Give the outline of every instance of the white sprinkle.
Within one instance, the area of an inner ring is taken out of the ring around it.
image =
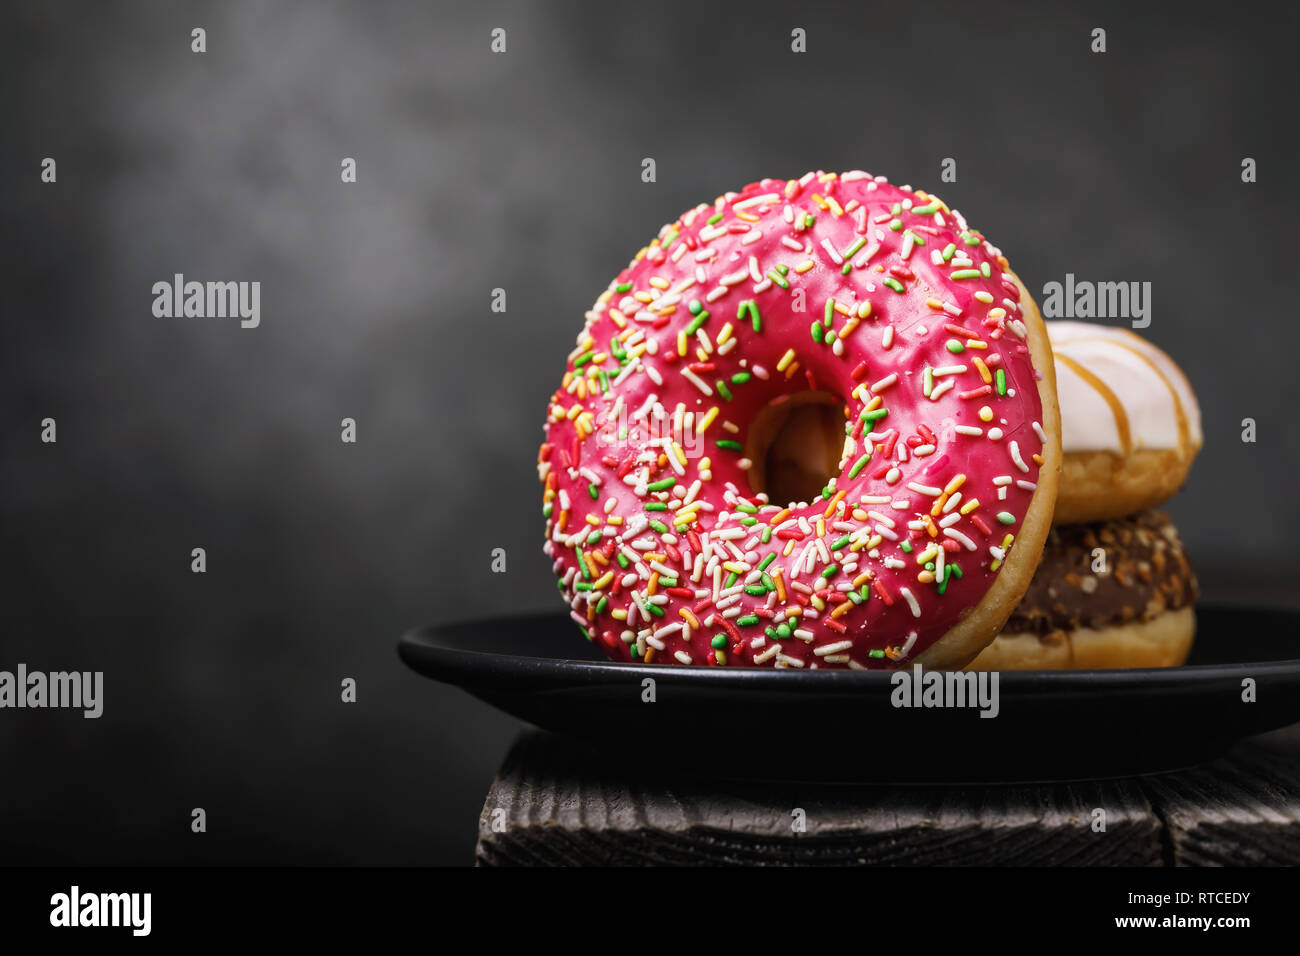
[[[911,610],[913,616],[917,618],[921,617],[921,611],[917,600],[910,590],[906,587],[901,587],[900,592]]]
[[[962,533],[952,528],[946,528],[943,535],[957,541],[963,545],[968,550],[973,551],[977,549],[976,544],[968,537]]]
[[[948,391],[955,387],[956,381],[950,378],[933,388],[929,397],[932,402],[936,400]]]
[[[708,385],[693,372],[688,368],[682,368],[681,374],[707,396],[711,396],[713,392],[710,386]]]
[[[1036,483],[1024,480],[1017,480],[1016,482],[1017,486],[1023,490],[1030,491],[1036,490]]]
[[[849,640],[843,640],[815,648],[813,652],[814,655],[823,657],[851,649],[853,646],[853,641]]]
[[[897,373],[895,372],[879,380],[871,386],[872,393],[880,393],[897,383],[898,379]]]
[[[1017,468],[1022,472],[1026,473],[1030,470],[1021,457],[1017,442],[1013,440],[1009,444],[1008,448],[1012,459]]]
[[[1040,440],[1045,444],[1047,443],[1047,437],[1039,422],[1033,420],[1032,425],[1033,429]]]
[[[979,437],[983,435],[982,429],[977,427],[965,425],[957,425],[954,430],[960,434],[973,437]]]
[[[844,261],[829,239],[823,239],[820,243],[822,247],[837,265],[842,265]]]
[[[989,429],[988,434],[988,438],[993,441],[1000,441],[1004,436],[1003,430],[996,426]]]
[[[692,664],[692,658],[685,650],[679,650],[675,652],[674,657],[681,663],[687,665]]]

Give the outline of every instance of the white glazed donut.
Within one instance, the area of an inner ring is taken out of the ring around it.
[[[1162,504],[1180,488],[1203,441],[1199,407],[1193,390],[1181,370],[1166,353],[1127,329],[1070,321],[1046,322],[1055,358],[1056,378],[1062,421],[1063,466],[1054,521],[1058,524],[1098,521],[1123,516]]]

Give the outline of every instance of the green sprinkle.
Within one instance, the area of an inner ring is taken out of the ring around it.
[[[851,542],[851,535],[846,535],[831,545],[831,551],[839,550],[845,547]]]
[[[667,490],[673,487],[677,482],[676,478],[671,477],[656,481],[647,485],[647,490],[652,491],[660,491]]]
[[[770,542],[773,531],[772,527],[769,525],[765,525],[761,528],[760,537],[761,543],[765,544]]]
[[[860,236],[843,252],[842,257],[846,260],[852,258],[865,244],[867,240],[865,236]]]
[[[715,225],[724,218],[724,212],[719,212],[705,221],[709,225]]]
[[[643,609],[658,617],[662,617],[666,614],[662,608],[655,604],[647,602]]]
[[[702,327],[709,317],[708,311],[702,311],[696,315],[686,327],[686,331],[688,335],[692,335]]]
[[[744,592],[752,596],[762,596],[767,593],[767,589],[763,584],[745,585]]]
[[[692,315],[698,315],[703,309],[702,303],[697,299],[691,299],[688,304],[688,309]]]
[[[851,271],[852,267],[851,262],[845,261],[841,269],[841,274],[847,276]]]
[[[621,294],[624,294],[630,291],[633,287],[633,283],[629,281],[615,285],[616,291]]]
[[[589,351],[575,359],[573,366],[576,369],[581,367],[594,358],[594,351]]]
[[[775,553],[769,553],[758,566],[759,571],[766,571],[767,567],[772,563],[776,556]]]
[[[602,536],[601,532],[597,531],[593,531],[587,536],[586,542],[589,546],[597,543],[601,540]]]
[[[785,280],[782,276],[770,271],[766,274],[773,282],[782,288],[788,290],[790,286],[787,280]]]
[[[669,531],[668,526],[657,520],[649,520],[649,526],[658,533],[663,534]]]
[[[721,439],[716,442],[717,448],[739,452],[743,451],[743,445],[739,442],[729,439]]]
[[[996,516],[999,522],[1004,525],[1010,525],[1015,523],[1016,519],[1012,513],[1005,511],[1001,511]]]
[[[816,218],[812,213],[805,213],[803,221],[805,229],[810,228],[815,224]]]
[[[778,264],[776,267],[776,271],[783,276],[787,275],[789,270],[789,266],[785,264]]]
[[[875,659],[884,658],[886,653],[880,649],[873,649],[868,652],[868,656]]]
[[[792,634],[792,630],[788,623],[784,622],[776,626],[776,637],[779,639],[788,639]]]
[[[946,262],[950,261],[955,253],[957,247],[955,243],[949,243],[944,249],[941,254],[941,258]]]
[[[758,616],[753,614],[740,617],[735,620],[738,626],[751,626],[757,624],[759,620]]]
[[[837,564],[830,564],[821,571],[820,577],[828,580],[838,574],[839,568]]]
[[[758,510],[756,506],[744,501],[739,501],[736,506],[739,511],[748,514],[757,514]]]
[[[576,591],[585,592],[589,592],[593,589],[593,585],[591,583],[583,582],[577,582],[574,586]]]
[[[864,600],[861,595],[854,591],[850,591],[846,593],[851,602],[856,605],[860,605]]]
[[[953,354],[960,354],[965,351],[965,347],[963,343],[956,339],[949,339],[946,343],[946,347],[949,352]]]
[[[906,553],[910,554],[914,549],[909,541],[905,541],[900,545],[900,549]]]
[[[890,288],[897,293],[902,294],[905,292],[905,287],[895,278],[889,277],[883,280],[883,284]]]
[[[998,368],[995,374],[996,390],[998,395],[1005,395],[1007,391],[1006,378],[1005,370],[1002,368]]]
[[[822,323],[818,320],[814,320],[811,326],[811,335],[814,341],[819,344],[823,343],[824,339],[824,335]]]
[[[860,416],[861,420],[865,422],[874,422],[888,415],[888,409],[884,408],[879,408],[871,411],[863,411]]]
[[[615,555],[617,561],[622,569],[627,569],[630,565],[630,560],[622,553],[620,552]]]
[[[731,401],[733,397],[732,393],[723,380],[716,380],[715,385],[716,389],[724,400]]]
[[[741,385],[750,381],[752,377],[751,373],[747,372],[738,372],[733,375],[731,379],[732,384]]]
[[[849,475],[850,479],[856,478],[861,471],[870,459],[871,455],[870,451],[859,457],[850,470]],[[846,537],[844,540],[847,541]]]
[[[772,577],[766,573],[762,573],[760,579],[768,591],[775,590],[775,583]]]
[[[592,482],[588,487],[589,494],[592,500],[597,500],[599,495],[599,486]]]
[[[933,389],[933,376],[931,367],[927,366],[923,372],[923,396],[929,398]]]
[[[938,582],[937,589],[939,594],[942,595],[946,593],[946,589],[953,572],[953,566],[946,564],[942,580]]]
[[[739,520],[742,525],[751,527],[757,524],[757,519],[752,517],[747,517]]]
[[[598,614],[604,612],[608,605],[608,596],[602,596],[596,607],[596,611]]]
[[[962,280],[982,277],[979,269],[959,269],[950,273],[950,278],[957,280]]]
[[[990,277],[991,273],[991,269],[988,262],[981,263],[980,269],[981,275],[986,278]]]
[[[725,634],[716,634],[711,640],[711,646],[715,649],[722,649],[726,647],[728,638]]]
[[[913,232],[912,230],[908,229],[905,234],[911,237],[915,245],[924,246],[925,242],[923,238]]]
[[[929,215],[934,213],[939,210],[936,204],[928,204],[926,205],[914,207],[911,211],[915,214],[920,215]]]
[[[827,299],[824,307],[823,320],[826,326],[830,327],[833,322],[835,300],[832,298]]]
[[[662,512],[668,509],[667,503],[658,502],[654,502],[645,504],[645,510],[649,512]]]
[[[889,228],[894,231],[899,231],[903,229],[903,224],[900,219],[894,218],[889,224]]]

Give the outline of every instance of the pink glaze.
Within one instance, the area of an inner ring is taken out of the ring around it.
[[[757,182],[686,213],[637,256],[595,303],[550,406],[539,462],[547,516],[547,551],[575,620],[612,659],[701,664],[895,668],[916,657],[981,601],[996,578],[1005,537],[1016,533],[1030,505],[1042,450],[1041,408],[1015,284],[1000,253],[938,199],[859,172]],[[844,398],[854,441],[828,496],[792,509],[751,492],[743,452],[718,446],[719,439],[745,443],[747,426],[764,405],[812,388]],[[839,346],[814,341],[813,322],[823,322],[828,298]],[[936,553],[929,573],[917,559],[933,545],[943,549],[943,583]],[[861,415],[877,395],[888,414],[864,425]],[[679,334],[694,320],[699,329],[679,355]],[[701,323],[691,311],[692,299],[709,314]],[[997,370],[1005,372],[1006,395],[998,394]],[[761,317],[761,332],[753,328],[751,300]],[[718,344],[728,324],[734,345]],[[693,412],[691,428],[675,424]]]

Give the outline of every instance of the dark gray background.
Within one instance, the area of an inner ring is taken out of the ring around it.
[[[64,712],[0,711],[0,861],[469,862],[481,799],[515,727],[511,719],[403,669],[393,647],[406,627],[475,613],[559,607],[541,550],[542,520],[533,464],[546,400],[590,302],[639,246],[684,208],[757,178],[859,167],[938,192],[1001,246],[1032,290],[1061,277],[1153,282],[1152,338],[1179,360],[1202,397],[1207,446],[1171,511],[1183,530],[1209,599],[1295,604],[1295,341],[1294,15],[1223,4],[1214,16],[1145,14],[1130,4],[1087,14],[973,3],[867,4],[218,4],[33,2],[7,6],[0,49],[6,104],[0,131],[6,292],[0,361],[4,575],[0,666],[106,671],[106,714],[97,722]],[[177,272],[199,280],[261,280],[263,323],[153,318],[151,285]],[[190,835],[189,810],[207,808],[210,833]],[[508,54],[489,53],[491,27],[508,28]],[[339,183],[341,157],[358,159],[359,183]],[[1240,183],[1242,156],[1259,160],[1259,184]],[[1108,28],[1109,53],[1089,53],[1089,31]],[[491,548],[507,548],[509,574],[490,574]],[[39,183],[42,157],[57,158],[58,185]],[[342,417],[358,419],[359,444],[339,442]],[[358,679],[359,703],[339,703],[339,681]],[[58,445],[38,441],[43,417],[58,419]],[[490,289],[508,289],[508,314],[489,312]],[[791,27],[808,29],[808,53],[789,52]],[[1242,417],[1259,420],[1258,444],[1240,443]],[[190,53],[191,27],[208,29],[208,53]],[[189,572],[194,546],[208,549],[208,573]],[[640,183],[643,156],[657,159],[658,183]],[[944,156],[958,159],[958,182],[939,182]]]

